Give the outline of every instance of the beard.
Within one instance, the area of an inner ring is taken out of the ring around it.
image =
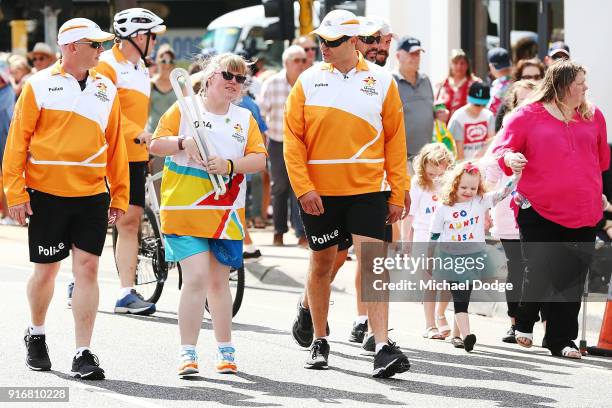
[[[375,61],[376,65],[383,66],[385,66],[387,60],[389,56],[388,52],[385,50],[380,49],[377,54],[376,59]]]

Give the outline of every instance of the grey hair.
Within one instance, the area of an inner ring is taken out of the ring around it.
[[[296,45],[292,45],[283,51],[282,55],[282,59],[283,67],[286,67],[286,63],[290,58],[292,56],[296,54],[302,54],[306,55],[304,49],[300,46]]]

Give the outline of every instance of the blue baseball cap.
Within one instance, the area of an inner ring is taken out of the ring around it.
[[[557,54],[564,54],[568,59],[570,56],[570,50],[568,45],[567,45],[562,41],[558,41],[553,43],[552,43],[548,50],[548,57],[552,57]]]
[[[490,99],[490,87],[482,82],[474,82],[469,89],[467,101],[471,104],[485,106],[487,105]]]
[[[409,53],[417,51],[426,51],[422,48],[420,40],[417,39],[413,37],[404,37],[400,39],[398,43],[397,50],[403,50]]]
[[[495,69],[499,70],[510,67],[511,63],[510,56],[507,50],[503,48],[498,47],[492,49],[488,51],[488,62],[493,65]]]

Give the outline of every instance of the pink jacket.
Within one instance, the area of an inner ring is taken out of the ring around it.
[[[499,165],[508,176],[513,172],[505,165],[502,154],[508,150],[523,153],[528,161],[517,187],[518,191],[528,199],[536,212],[546,219],[568,228],[576,228],[595,225],[602,218],[602,172],[609,168],[610,160],[610,152],[607,142],[606,122],[601,111],[595,107],[593,120],[584,120],[577,113],[571,122],[566,124],[552,116],[541,103],[537,102],[522,107],[509,119],[499,145],[494,149],[494,153],[500,154]]]

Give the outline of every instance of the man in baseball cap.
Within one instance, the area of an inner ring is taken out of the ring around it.
[[[59,29],[57,42],[60,46],[79,41],[84,39],[93,42],[103,42],[111,40],[115,37],[115,35],[101,30],[99,26],[91,20],[84,18],[74,18],[64,23]]]
[[[498,47],[489,50],[488,55],[489,68],[494,80],[491,86],[490,96],[491,97],[487,108],[496,114],[508,89],[512,82],[511,76],[512,64],[509,52],[503,48]]]
[[[559,59],[570,59],[570,50],[569,46],[562,41],[559,41],[552,43],[548,50],[548,52],[544,59],[544,63],[545,63],[547,67],[549,66]]]
[[[381,35],[380,30],[382,26],[382,22],[381,21],[363,17],[358,17],[360,27],[357,44],[356,45],[357,50],[362,53],[367,60],[375,63],[378,52],[380,41],[381,43]]]
[[[380,43],[378,47],[378,52],[376,58],[376,64],[380,66],[385,66],[387,60],[389,56],[389,51],[391,44],[392,39],[398,40],[398,36],[394,33],[388,21],[380,17],[370,17],[370,18],[380,22],[380,31],[381,39]]]
[[[323,20],[318,28],[311,33],[317,35],[319,38],[321,52],[324,61],[336,64],[345,62],[349,64],[354,63],[354,51],[359,33],[359,22],[356,16],[349,11],[338,9],[328,13]],[[353,52],[347,52],[352,48]]]

